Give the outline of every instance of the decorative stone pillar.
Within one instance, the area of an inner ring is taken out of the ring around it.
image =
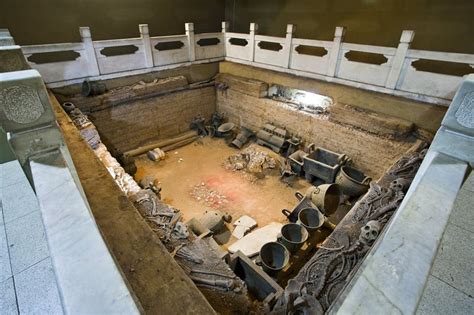
[[[139,28],[140,34],[142,40],[145,59],[145,65],[147,68],[151,68],[154,66],[153,57],[153,53],[150,39],[149,32],[148,24],[139,24]]]
[[[336,27],[335,32],[333,43],[332,47],[331,48],[328,62],[328,66],[326,74],[327,76],[334,77],[336,72],[339,57],[341,45],[345,32],[345,28],[343,27]]]
[[[384,87],[391,89],[395,89],[402,70],[407,53],[411,43],[413,40],[415,32],[410,30],[404,30],[401,35],[400,42],[397,48],[395,55],[392,60],[391,64],[391,68]]]
[[[225,21],[224,20],[221,24],[222,28],[222,34],[224,43],[223,47],[224,51],[224,57],[226,57],[226,48],[228,44],[226,37],[226,34],[229,30],[229,22]]]
[[[286,64],[281,66],[288,68],[290,67],[292,50],[292,41],[293,35],[296,30],[296,26],[292,24],[288,24],[287,26],[286,33],[285,41],[283,51],[284,49]]]
[[[255,47],[256,43],[255,42],[255,36],[258,30],[258,24],[256,23],[250,23],[250,29],[249,44],[250,48],[249,53],[249,58],[248,60],[253,62],[254,61],[255,53]]]
[[[90,76],[96,76],[100,75],[97,59],[94,48],[93,42],[91,36],[90,28],[88,27],[81,27],[79,28],[81,37],[85,50],[87,60],[89,77]]]
[[[185,28],[186,34],[188,41],[188,51],[189,61],[191,61],[191,62],[196,60],[195,55],[195,48],[194,29],[194,24],[192,23],[185,23]]]

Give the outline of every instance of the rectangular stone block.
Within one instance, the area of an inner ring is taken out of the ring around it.
[[[51,124],[55,119],[49,103],[49,99],[42,79],[37,70],[26,70],[19,71],[0,73],[0,119],[3,129],[7,132],[16,132],[39,127],[43,125]]]
[[[31,69],[24,56],[20,46],[4,46],[0,44],[0,72],[8,72],[24,70]],[[2,41],[2,37],[0,37],[0,42]]]

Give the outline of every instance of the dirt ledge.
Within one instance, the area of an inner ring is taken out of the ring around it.
[[[215,312],[198,289],[177,264],[167,251],[157,236],[149,227],[132,204],[118,187],[85,141],[81,137],[78,131],[62,109],[54,95],[50,93],[51,102],[59,125],[62,131],[83,188],[97,224],[108,247],[118,266],[146,313],[159,314],[214,314]]]

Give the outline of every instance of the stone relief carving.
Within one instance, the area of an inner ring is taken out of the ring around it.
[[[456,110],[455,116],[459,124],[460,124],[465,127],[470,128],[474,128],[474,92],[470,92],[465,95],[461,104],[457,111]]]
[[[36,90],[28,86],[11,86],[0,91],[0,99],[4,106],[4,112],[8,120],[21,124],[31,123],[40,118],[44,111],[44,108]]]
[[[424,143],[418,150],[402,157],[378,183],[371,183],[371,187],[367,195],[363,198],[353,214],[340,229],[335,230],[300,271],[297,276],[289,281],[283,295],[278,299],[272,310],[272,314],[322,314],[328,309],[351,278],[359,264],[368,252],[394,213],[400,205],[427,151],[426,145]]]

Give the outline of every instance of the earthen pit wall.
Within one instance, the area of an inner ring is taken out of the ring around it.
[[[238,76],[271,84],[277,84],[283,86],[316,93],[331,97],[335,104],[351,106],[398,118],[412,122],[418,127],[433,133],[437,131],[446,112],[447,107],[424,103],[404,98],[376,92],[371,92],[353,87],[292,75],[285,73],[263,69],[227,61],[219,63],[219,73],[224,74]]]
[[[379,178],[386,170],[392,164],[412,146],[412,142],[392,140],[371,134],[330,121],[326,115],[314,115],[293,109],[285,103],[265,98],[260,98],[241,93],[230,88],[223,92],[217,91],[217,110],[224,113],[229,120],[241,126],[248,127],[255,131],[259,130],[265,123],[273,123],[278,126],[286,128],[291,134],[300,136],[307,144],[312,143],[330,150],[348,155],[356,166],[368,175],[375,179]]]
[[[209,118],[216,109],[216,95],[214,87],[197,88],[174,92],[164,95],[153,97],[146,99],[136,100],[125,103],[94,112],[89,116],[99,131],[102,139],[109,145],[122,152],[133,149],[155,140],[174,136],[189,130],[189,125],[193,118],[199,114]]]

